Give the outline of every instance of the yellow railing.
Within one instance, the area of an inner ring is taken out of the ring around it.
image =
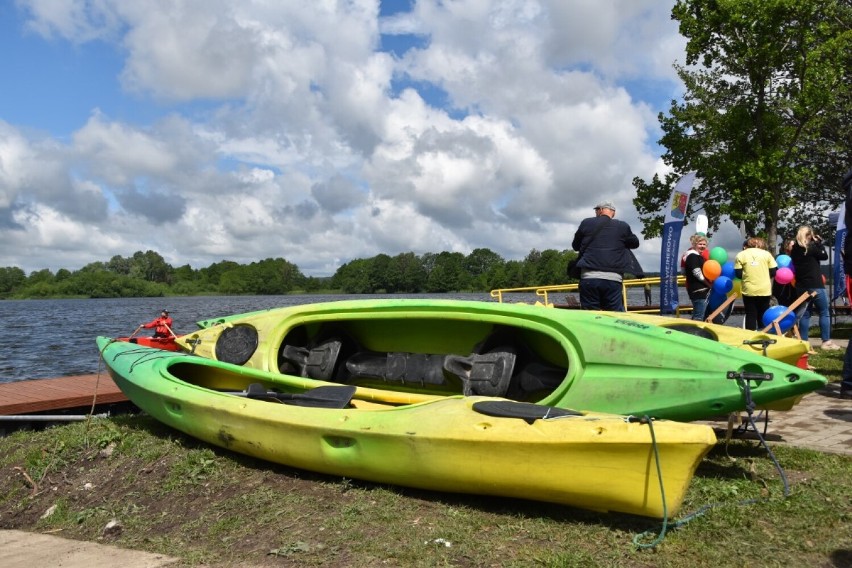
[[[556,285],[495,289],[490,292],[491,297],[502,303],[505,295],[517,293],[532,293],[541,298],[540,302],[546,305],[552,305],[550,296],[556,293],[569,293],[578,291],[578,283]],[[659,313],[659,307],[653,308],[630,306],[627,301],[627,290],[632,287],[643,287],[648,283],[652,288],[652,293],[656,291],[655,297],[659,298],[660,277],[648,277],[640,279],[623,280],[623,300],[627,311],[643,313]],[[677,317],[682,313],[691,312],[691,305],[677,307],[676,312]],[[682,274],[677,277],[678,286],[685,286],[685,278]]]

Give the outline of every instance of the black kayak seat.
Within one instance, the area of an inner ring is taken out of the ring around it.
[[[300,376],[327,381],[332,379],[337,361],[342,347],[342,341],[336,338],[327,340],[322,343],[311,348],[288,345],[284,345],[281,351],[280,359],[293,366]]]
[[[483,354],[475,354],[467,356],[449,355],[445,357],[443,367],[445,371],[461,379],[464,389],[463,394],[467,396],[475,395],[492,396],[503,396],[507,393],[514,369],[516,360],[515,352],[491,352]]]
[[[441,386],[447,383],[446,378],[443,373],[443,363],[444,355],[398,352],[373,352],[361,351],[348,358],[345,364],[350,380],[365,379],[378,379],[386,382],[422,386]]]
[[[432,386],[447,386],[452,384],[450,379],[454,378],[461,383],[463,395],[504,396],[508,390],[514,369],[516,357],[513,352],[496,352],[466,356],[392,352],[388,353],[360,352],[346,360],[346,368],[349,373],[350,380],[367,379],[377,379],[385,382],[423,387]]]
[[[505,400],[489,400],[477,402],[472,405],[473,410],[485,415],[495,417],[521,419],[531,424],[540,419],[548,419],[575,416],[583,416],[583,413],[578,411],[530,403]]]

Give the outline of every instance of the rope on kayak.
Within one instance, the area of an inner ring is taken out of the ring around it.
[[[729,378],[735,378],[742,389],[746,403],[745,408],[749,423],[759,439],[760,445],[764,447],[778,472],[783,484],[783,496],[785,500],[790,494],[789,484],[785,472],[756,425],[753,416],[756,405],[752,399],[749,378],[740,373],[729,373]],[[635,536],[632,543],[639,548],[652,548],[658,545],[663,539],[668,527],[665,498],[663,493],[663,508],[664,516],[661,530],[657,538],[649,544],[640,544],[640,540],[650,535],[652,531],[647,531]],[[675,529],[704,514],[712,509],[728,503],[714,503],[705,505],[694,512],[671,524],[670,528]],[[735,505],[749,505],[768,500],[770,498],[753,498],[736,502]],[[662,495],[662,477],[660,473],[659,459],[657,451],[656,443],[654,440],[655,457],[657,461],[657,468],[660,481]],[[652,440],[654,435],[650,419],[646,417],[640,420],[636,419],[632,420],[642,422],[647,419],[651,428]]]
[[[627,418],[628,422],[635,422],[648,425],[651,437],[662,503],[663,515],[663,521],[661,529],[658,535],[651,543],[641,545],[640,540],[650,535],[652,531],[647,531],[635,536],[633,540],[634,545],[641,549],[652,548],[656,547],[665,537],[668,526],[668,513],[663,480],[662,471],[658,447],[653,426],[653,419],[646,415],[641,418],[630,416]]]

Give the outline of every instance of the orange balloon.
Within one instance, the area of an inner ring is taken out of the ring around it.
[[[710,259],[706,261],[703,265],[702,270],[705,277],[708,281],[713,281],[720,276],[721,272],[721,265],[715,260]]]

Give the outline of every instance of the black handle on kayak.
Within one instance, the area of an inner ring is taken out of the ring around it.
[[[741,379],[747,381],[768,381],[773,380],[773,373],[756,373],[732,371],[727,371],[727,379]]]

